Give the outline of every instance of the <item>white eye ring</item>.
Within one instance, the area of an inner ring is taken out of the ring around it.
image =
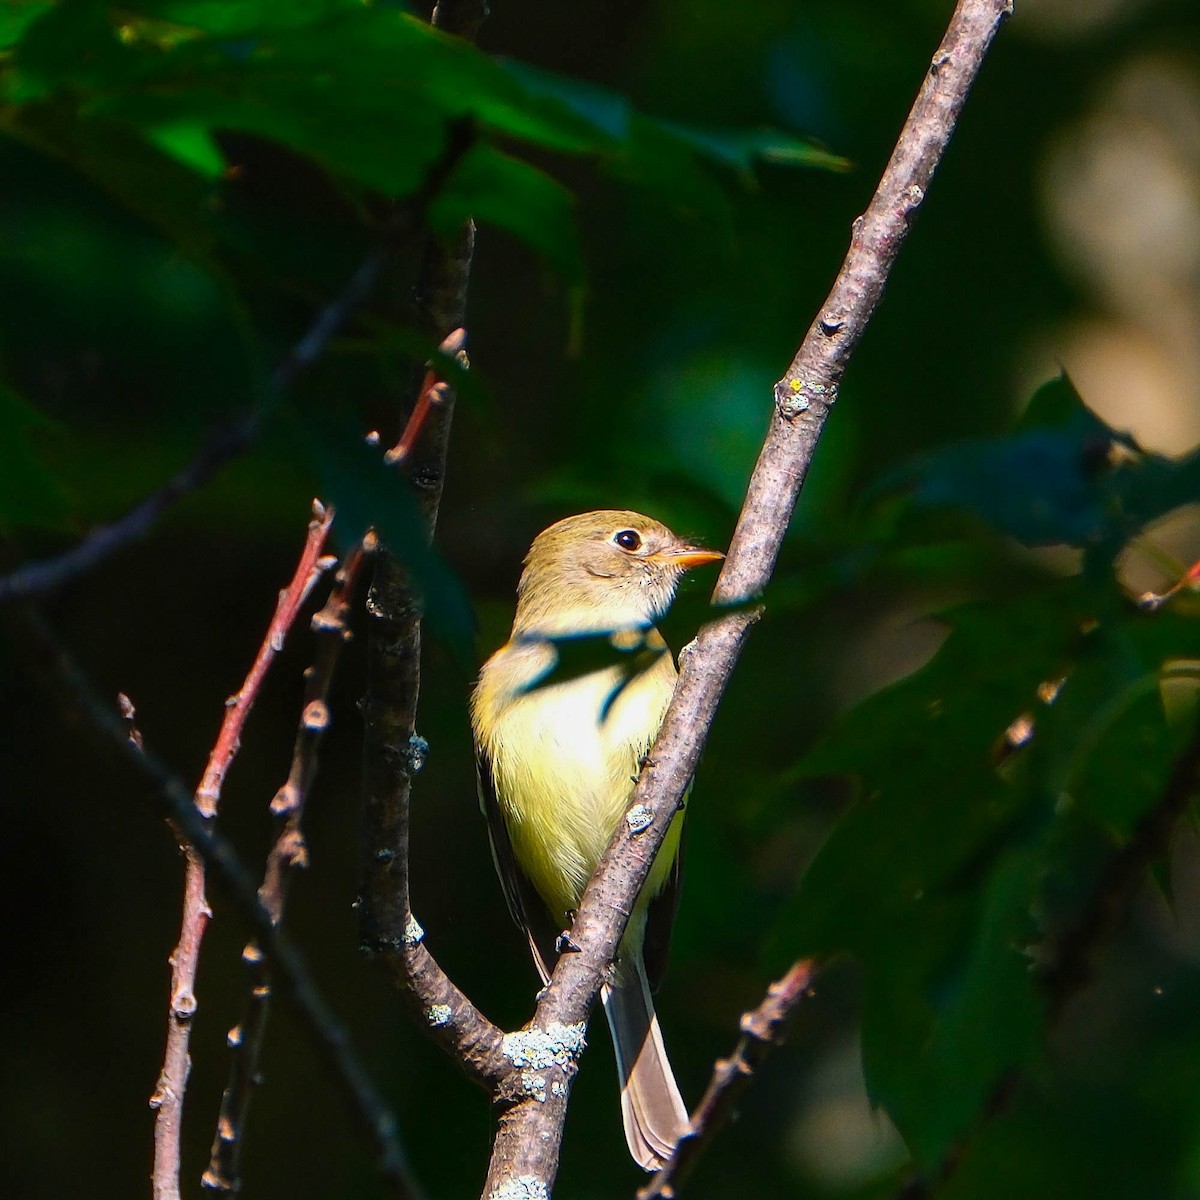
[[[615,545],[624,550],[631,553],[638,551],[642,545],[642,538],[635,529],[622,529],[613,535],[612,540]]]

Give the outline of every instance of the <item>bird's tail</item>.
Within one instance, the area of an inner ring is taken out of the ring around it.
[[[631,1156],[647,1171],[657,1170],[667,1159],[682,1136],[690,1131],[688,1116],[668,1060],[640,952],[623,961],[616,980],[602,989],[602,1001],[613,1039],[620,1082],[623,1123]]]

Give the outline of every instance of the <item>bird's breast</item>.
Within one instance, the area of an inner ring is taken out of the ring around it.
[[[654,740],[673,689],[676,672],[670,654],[664,650],[636,671],[626,662],[545,686],[529,685],[544,673],[550,647],[510,646],[487,663],[473,702],[477,737],[490,758],[497,795],[518,860],[556,916],[575,907],[628,803],[642,758]]]

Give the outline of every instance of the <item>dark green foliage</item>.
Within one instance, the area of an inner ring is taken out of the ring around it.
[[[92,187],[136,218],[127,236],[163,262],[191,295],[182,299],[227,325],[207,337],[236,337],[254,365],[198,386],[197,417],[250,403],[260,391],[280,334],[279,311],[299,291],[311,297],[309,311],[335,297],[355,264],[344,245],[331,263],[326,213],[304,213],[276,246],[280,217],[238,181],[242,171],[264,173],[258,140],[293,155],[301,186],[360,217],[436,183],[424,214],[436,235],[451,238],[468,218],[503,229],[534,250],[565,283],[577,321],[585,275],[571,193],[562,183],[513,152],[587,157],[598,169],[636,178],[640,186],[723,215],[726,199],[710,168],[730,168],[745,181],[760,160],[829,168],[839,161],[799,138],[772,132],[713,134],[639,116],[621,96],[492,58],[391,4],[336,0],[305,4],[148,1],[120,7],[89,0],[70,0],[58,5],[23,4],[0,29],[8,50],[0,60],[0,163],[28,181],[46,174],[48,212],[86,206],[87,216],[62,218],[85,248],[65,256],[57,227],[30,230],[28,204],[13,215],[23,254],[0,266],[0,285],[10,292],[46,291],[43,329],[77,303],[90,323],[99,307],[140,350],[165,299],[162,279],[116,283],[129,275],[129,253],[96,218]],[[19,430],[5,448],[11,462],[0,520],[61,527],[69,478],[60,480]],[[415,515],[376,509],[388,492],[352,471],[340,474],[341,509],[348,519],[392,525],[390,543],[427,557]],[[433,589],[461,648],[464,644],[464,606],[444,580]],[[177,350],[173,370],[207,377],[209,358],[240,359],[201,340],[189,365]],[[0,344],[18,364],[24,349],[16,314]],[[440,179],[441,164],[455,138],[465,143]],[[301,266],[315,227],[320,233],[315,259]],[[101,287],[105,300],[81,295],[82,287]],[[413,571],[432,587],[427,571],[414,560]],[[25,422],[39,400],[30,390]]]
[[[1175,461],[1140,449],[1128,435],[1109,428],[1086,409],[1065,374],[1037,391],[1017,429],[1009,436],[953,445],[894,473],[882,487],[909,487],[914,505],[959,508],[973,512],[1001,531],[1031,546],[1058,544],[1091,548],[1111,560],[1130,537],[1182,504],[1200,500],[1200,450]]]
[[[1195,700],[1200,623],[1188,610],[1144,611],[1112,579],[1087,576],[1047,581],[1013,599],[983,602],[945,612],[946,640],[927,666],[858,706],[833,728],[801,763],[807,775],[845,774],[857,779],[859,797],[822,847],[782,919],[778,956],[855,954],[864,972],[863,1042],[868,1087],[897,1123],[921,1169],[935,1171],[990,1109],[1008,1077],[1041,1061],[1046,1010],[1071,998],[1047,988],[1035,961],[1056,955],[1055,938],[1070,938],[1070,921],[1111,898],[1086,890],[1103,885],[1076,878],[1065,915],[1046,888],[1069,879],[1081,846],[1097,840],[1122,847],[1156,806],[1179,802],[1166,793],[1178,758],[1199,736]],[[1132,534],[1191,495],[1195,456],[1178,461],[1142,454],[1086,409],[1065,377],[1041,389],[1013,435],[937,452],[906,471],[914,481],[913,504],[968,508],[1000,531],[1026,540],[1103,547],[1110,559]],[[1117,446],[1136,456],[1130,461],[1109,462]]]
[[[950,1],[580,6],[493,0],[480,51],[437,34],[390,0],[12,1],[0,16],[0,570],[62,550],[160,485],[219,427],[269,395],[269,375],[396,220],[404,231],[383,285],[267,418],[260,443],[136,545],[47,603],[47,612],[105,690],[132,695],[148,743],[196,779],[227,696],[237,688],[294,558],[312,495],[336,504],[335,549],[374,523],[419,583],[428,610],[419,723],[432,751],[414,792],[414,897],[430,946],[487,1014],[513,1028],[527,1019],[536,980],[504,909],[478,814],[465,708],[473,662],[507,638],[521,556],[540,527],[585,507],[638,507],[712,546],[724,543],[771,409],[771,390],[821,301],[943,28]],[[1196,853],[1169,859],[1152,823],[1182,795],[1177,766],[1196,736],[1200,620],[1192,593],[1145,611],[1126,592],[1125,561],[1200,490],[1200,460],[1182,444],[1156,453],[1090,412],[1066,377],[1048,382],[1009,431],[1014,378],[1030,379],[1029,345],[1057,352],[1063,326],[1105,303],[1069,272],[1047,226],[1042,171],[1077,116],[1110,102],[1113,68],[1140,55],[1194,77],[1200,31],[1194,0],[1161,0],[1079,40],[1055,40],[1019,14],[1000,37],[841,392],[782,556],[691,791],[683,905],[658,1009],[686,1098],[694,1101],[774,969],[801,952],[835,956],[793,1029],[687,1187],[698,1200],[891,1198],[915,1164],[938,1197],[1196,1196],[1198,1173]],[[6,917],[3,1113],[9,1190],[25,1199],[138,1194],[148,1171],[148,1096],[158,1069],[179,888],[176,848],[129,778],[112,774],[34,685],[15,642],[0,640],[5,755],[0,756],[0,898]],[[490,1131],[487,1104],[426,1043],[355,948],[363,637],[349,643],[306,830],[312,867],[296,884],[290,924],[398,1111],[406,1143],[431,1196],[477,1195]],[[460,391],[436,549],[427,547],[413,500],[362,434],[392,445],[433,339],[408,296],[421,248],[413,222],[450,236],[469,213],[481,223],[468,320],[472,370],[437,364]],[[247,1144],[247,1196],[376,1196],[362,1140],[281,1004]],[[266,807],[285,774],[312,643],[300,622],[254,715],[220,817],[252,864],[270,832]],[[225,1070],[225,1035],[242,1010],[241,931],[214,888],[185,1130],[184,1191],[195,1191]],[[609,1070],[597,1045],[575,1087],[559,1192],[576,1200],[632,1194]],[[889,1159],[851,1145],[860,1033],[869,1094],[904,1137]],[[705,617],[709,579],[696,574],[661,628],[676,652]],[[584,638],[564,645],[551,681],[631,656]],[[774,125],[814,129],[858,169],[846,164]]]

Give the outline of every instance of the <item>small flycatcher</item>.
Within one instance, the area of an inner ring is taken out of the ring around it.
[[[681,539],[657,521],[630,511],[597,511],[561,520],[537,536],[525,561],[510,640],[485,663],[472,697],[471,709],[482,805],[488,820],[493,853],[510,911],[527,935],[538,972],[548,981],[557,935],[567,928],[602,854],[627,809],[642,758],[653,744],[678,675],[670,652],[653,624],[668,609],[683,571],[724,557]],[[616,1050],[625,1133],[632,1156],[646,1170],[657,1170],[689,1127],[687,1113],[669,1065],[650,995],[663,971],[678,891],[682,810],[674,821],[634,909],[602,999]],[[559,652],[577,638],[585,649],[594,639],[611,641],[611,655],[569,674]]]

